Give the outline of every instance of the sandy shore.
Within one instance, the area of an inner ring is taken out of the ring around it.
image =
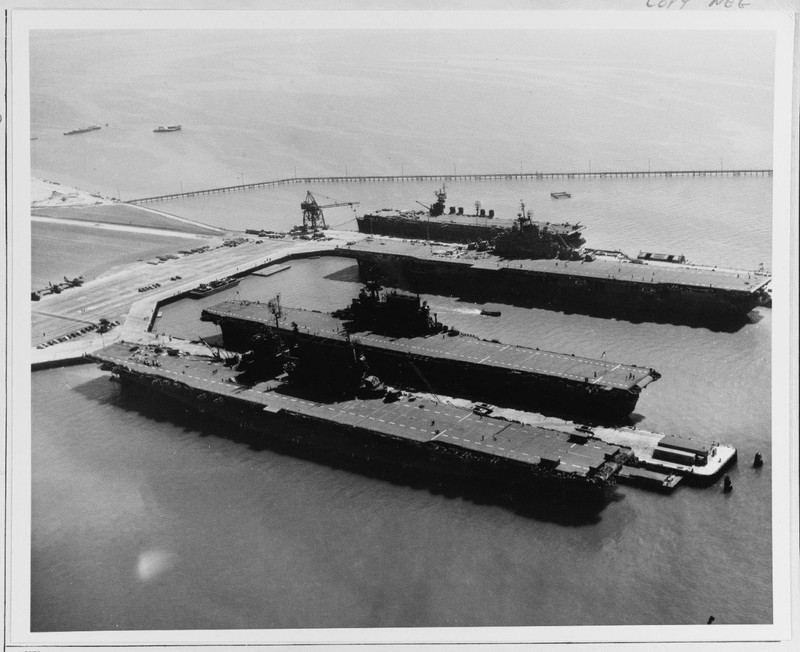
[[[165,237],[208,239],[213,236],[207,234],[203,234],[146,227],[108,223],[97,223],[86,222],[77,225],[89,228],[102,229],[112,231],[119,231]],[[45,216],[31,216],[33,221],[45,223],[67,225],[76,225],[76,220],[72,219],[62,219]]]
[[[36,178],[31,178],[31,207],[82,206],[100,205],[117,203],[116,199],[93,194],[83,190],[54,182]]]
[[[211,244],[228,234],[222,229],[158,211],[130,205],[77,188],[38,178],[31,178],[31,221],[36,227],[32,233],[32,290],[45,286],[48,282],[81,275],[88,279],[100,277],[119,264],[133,262],[196,247],[198,240]]]
[[[205,235],[221,235],[226,233],[225,229],[147,207],[135,206],[119,201],[115,198],[105,197],[77,188],[37,178],[31,178],[31,208],[34,219],[48,218],[61,219],[66,222],[78,220],[88,223],[95,227],[101,227],[101,223],[116,223],[133,228],[171,230],[178,232]],[[114,206],[113,213],[104,211],[103,206]],[[52,209],[64,209],[56,212]]]

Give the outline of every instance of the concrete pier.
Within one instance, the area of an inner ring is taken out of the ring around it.
[[[149,332],[160,304],[187,293],[198,285],[229,276],[243,276],[261,268],[300,258],[324,254],[364,236],[354,233],[328,230],[325,240],[302,240],[289,237],[259,241],[251,237],[236,247],[223,246],[223,238],[210,239],[207,251],[177,257],[154,266],[142,261],[120,267],[96,279],[57,295],[49,295],[32,304],[32,368],[44,368],[77,362],[84,354],[98,349],[120,339],[133,342],[154,340],[155,336]],[[74,333],[80,325],[98,323],[101,319],[120,321],[120,325],[103,334],[94,332],[43,348],[35,348],[45,343]],[[137,289],[157,285],[161,286],[142,292]]]

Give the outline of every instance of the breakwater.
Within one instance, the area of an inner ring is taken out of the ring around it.
[[[140,204],[191,197],[241,191],[303,183],[361,183],[384,182],[448,181],[516,180],[571,179],[600,178],[681,177],[728,176],[772,176],[772,169],[720,169],[718,170],[660,170],[626,171],[545,172],[466,174],[379,175],[353,176],[319,176],[295,177],[266,181],[159,195],[128,200],[128,204]]]

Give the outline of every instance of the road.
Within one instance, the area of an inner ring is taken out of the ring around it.
[[[235,247],[223,246],[223,238],[211,240],[211,249],[201,253],[186,255],[155,265],[142,261],[112,269],[106,274],[86,283],[82,287],[65,289],[61,294],[47,295],[32,304],[32,347],[74,332],[86,324],[98,323],[101,318],[123,322],[135,303],[149,299],[152,304],[193,288],[202,283],[255,269],[288,255],[306,255],[327,251],[359,237],[356,233],[327,231],[328,240],[310,241],[288,238],[277,240],[265,239],[259,242],[253,236]],[[138,288],[157,284],[161,286],[139,293]],[[58,347],[48,347],[48,351]],[[177,276],[182,278],[170,280]]]

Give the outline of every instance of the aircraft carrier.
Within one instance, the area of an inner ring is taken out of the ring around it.
[[[183,353],[161,347],[116,343],[89,356],[125,385],[134,385],[189,406],[192,410],[220,418],[259,436],[259,444],[334,459],[357,458],[376,469],[384,465],[410,472],[421,470],[426,476],[466,478],[470,484],[497,488],[534,501],[566,502],[583,509],[598,510],[608,501],[623,463],[633,457],[629,448],[492,417],[477,410],[468,410],[398,392],[358,392],[345,382],[347,372],[336,389],[342,390],[321,400],[319,383],[315,387],[280,375],[255,382],[242,383],[242,371],[223,358]],[[345,372],[353,366],[343,357],[344,366],[334,365],[333,372]]]
[[[618,252],[587,252],[577,260],[517,258],[511,259],[457,245],[384,237],[375,237],[355,242],[339,252],[357,259],[362,279],[374,279],[420,292],[461,294],[465,292],[481,292],[496,300],[522,301],[524,305],[646,320],[697,318],[725,321],[731,318],[742,318],[759,305],[771,279],[767,273],[675,263],[660,263],[628,258]]]
[[[221,326],[225,348],[258,357],[264,362],[275,358],[275,351],[283,347],[302,345],[305,354],[319,362],[318,376],[324,372],[332,349],[353,346],[357,355],[363,355],[370,368],[384,381],[411,389],[467,397],[474,400],[494,402],[552,414],[586,415],[605,420],[622,420],[633,411],[643,389],[661,376],[655,369],[601,359],[595,359],[487,340],[461,334],[442,325],[418,297],[390,291],[381,296],[374,284],[369,292],[364,289],[348,308],[333,314],[283,307],[276,302],[230,301],[203,310],[201,319]]]

